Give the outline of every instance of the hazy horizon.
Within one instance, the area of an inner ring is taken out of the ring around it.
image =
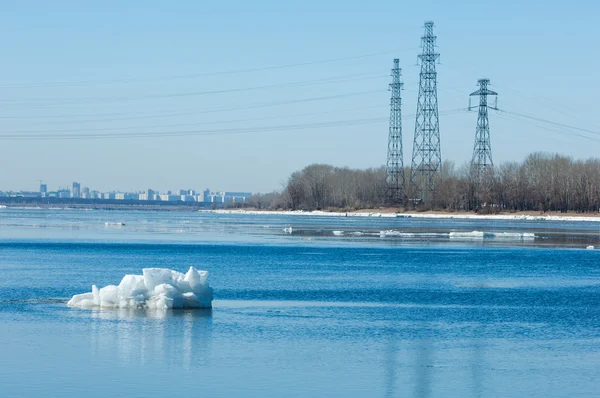
[[[595,22],[600,6],[593,2],[527,4],[522,2],[449,4],[438,0],[416,5],[377,0],[368,4],[307,1],[301,6],[271,2],[209,4],[187,1],[167,5],[159,2],[104,2],[100,4],[57,2],[29,5],[9,1],[0,5],[0,30],[6,39],[4,61],[0,66],[0,155],[2,162],[1,190],[38,190],[40,178],[53,189],[76,182],[103,191],[175,190],[180,188],[264,192],[279,189],[291,173],[315,162],[357,168],[384,166],[386,159],[392,58],[399,58],[402,71],[404,166],[410,166],[419,73],[416,63],[424,21],[434,20],[441,63],[437,68],[442,158],[461,164],[471,159],[477,114],[464,112],[480,78],[489,78],[500,108],[514,115],[490,112],[491,137],[494,162],[518,161],[535,151],[556,152],[577,158],[596,157],[600,119],[593,96],[598,86],[593,48],[600,29]],[[61,135],[74,135],[73,139],[56,139]],[[8,139],[29,134],[30,139]],[[579,61],[583,53],[592,59]]]

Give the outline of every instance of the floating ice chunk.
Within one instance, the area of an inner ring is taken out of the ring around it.
[[[141,275],[125,275],[122,280],[118,286],[120,294],[124,296],[133,296],[135,292],[143,293],[146,289],[144,281],[144,277]]]
[[[195,291],[196,288],[204,286],[206,284],[206,280],[208,276],[208,271],[197,271],[194,267],[190,267],[190,268],[184,277],[184,280],[189,286],[192,291]]]
[[[210,307],[212,299],[212,289],[206,281],[208,276],[208,271],[198,271],[193,267],[191,267],[185,275],[182,284],[185,283],[189,286],[189,290],[184,293],[184,302],[188,302],[191,308],[206,307]],[[207,301],[208,297],[211,300]]]
[[[343,231],[335,230],[337,231],[332,231],[333,235],[337,236],[341,236],[344,235],[344,231]]]
[[[533,233],[524,233],[516,232],[518,233],[506,232],[502,232],[500,233],[493,233],[492,232],[491,237],[495,238],[512,239],[519,239],[528,240],[535,239],[535,234]]]
[[[99,290],[96,285],[92,285],[92,289],[93,301],[94,306],[99,306],[101,302],[100,297]]]
[[[91,307],[95,306],[94,296],[93,293],[86,293],[82,294],[74,295],[70,301],[69,300],[68,305],[72,306]]]
[[[105,227],[120,227],[125,226],[125,223],[123,222],[105,222]]]
[[[197,271],[194,267],[190,267],[186,274],[167,269],[157,268],[149,268],[143,269],[143,275],[125,275],[118,286],[110,285],[99,289],[93,284],[91,293],[74,295],[67,304],[73,307],[138,308],[160,309],[179,308],[211,308],[214,290],[207,284],[208,271]]]
[[[589,250],[593,250],[596,248],[594,246],[590,245],[591,246],[587,246],[586,249]]]
[[[384,231],[380,231],[380,235],[381,237],[392,236],[397,236],[401,233],[399,231],[391,230],[386,230]]]
[[[473,231],[470,232],[450,232],[448,236],[452,239],[506,239],[527,240],[531,240],[535,239],[535,233],[519,232],[493,232]]]
[[[156,308],[183,308],[184,301],[182,292],[176,287],[170,284],[164,283],[163,284],[157,285],[154,290],[153,298],[157,298],[156,302],[157,306]],[[162,303],[169,303],[166,307]]]
[[[418,239],[427,238],[447,238],[449,235],[449,233],[420,232],[413,233],[411,232],[403,232],[395,230],[387,230],[385,231],[380,231],[379,236],[383,238],[384,237],[389,237],[412,238],[420,238]]]
[[[293,230],[292,227],[286,227],[283,229],[284,233],[292,234]]]
[[[160,268],[143,268],[143,278],[146,289],[150,291],[154,290],[157,285],[165,283],[173,283],[173,277],[172,270],[168,269]]]
[[[100,299],[100,306],[103,307],[115,307],[115,308],[119,307],[120,301],[120,297],[119,290],[118,286],[110,285],[100,289],[99,293]]]
[[[484,237],[484,232],[480,231],[473,231],[471,232],[450,232],[449,234],[449,238],[452,239],[483,239]]]

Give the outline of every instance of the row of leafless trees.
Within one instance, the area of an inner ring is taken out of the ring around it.
[[[576,160],[564,156],[541,153],[533,153],[522,162],[503,163],[477,177],[468,165],[457,169],[452,162],[444,162],[438,177],[435,193],[427,204],[413,199],[420,197],[415,187],[407,182],[405,186],[406,198],[402,206],[409,208],[433,209],[459,211],[555,211],[598,212],[600,207],[600,159]],[[292,174],[281,192],[254,196],[252,206],[264,208],[304,209],[308,210],[333,208],[349,210],[389,205],[384,167],[362,170],[342,168],[319,164],[314,164]],[[410,176],[410,169],[405,169],[405,177]]]

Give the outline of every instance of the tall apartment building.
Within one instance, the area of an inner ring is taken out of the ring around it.
[[[81,194],[80,183],[76,182],[73,182],[72,187],[72,197],[75,198],[80,198],[81,196]]]

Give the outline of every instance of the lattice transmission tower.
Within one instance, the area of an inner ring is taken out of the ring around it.
[[[436,37],[433,32],[433,22],[425,22],[425,33],[422,39],[422,53],[419,57],[421,68],[413,148],[410,183],[416,187],[418,198],[424,203],[428,202],[434,194],[436,176],[441,167],[441,153],[439,127],[436,62],[439,58],[440,54],[436,52]]]
[[[400,79],[401,73],[399,66],[399,59],[393,59],[393,69],[391,70],[392,82],[390,86],[391,95],[388,145],[386,174],[386,179],[388,186],[388,199],[390,204],[397,205],[403,203],[405,198],[404,191],[405,177],[404,179],[403,160],[402,131],[401,110],[401,92],[403,85]]]
[[[493,109],[497,109],[497,93],[488,89],[490,79],[478,79],[479,89],[469,95],[470,97],[479,96],[479,107],[476,132],[471,167],[478,180],[484,174],[487,169],[493,167],[492,153],[491,148],[489,120],[488,119],[488,108]],[[492,106],[488,106],[488,96],[495,96],[495,104]],[[469,103],[469,110],[471,110],[471,106]]]

